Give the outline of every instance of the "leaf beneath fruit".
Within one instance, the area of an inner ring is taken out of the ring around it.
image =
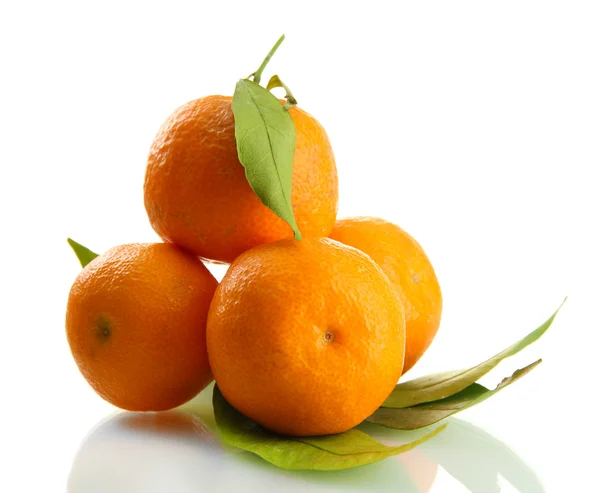
[[[245,169],[246,177],[254,192],[264,204],[290,225],[294,232],[295,239],[300,240],[301,234],[296,223],[292,207],[292,171],[296,139],[296,133],[294,123],[289,113],[275,96],[266,89],[247,79],[242,79],[236,85],[232,103],[235,122],[235,136],[239,160]]]
[[[562,305],[554,314],[538,328],[519,341],[490,359],[470,369],[460,370],[434,374],[398,384],[382,406],[386,408],[407,408],[423,403],[441,400],[453,395],[465,389],[474,383],[494,368],[504,359],[514,355],[541,337],[551,325]]]
[[[458,412],[473,406],[487,399],[504,388],[513,383],[536,367],[542,361],[541,359],[524,368],[516,371],[513,375],[502,380],[495,389],[490,390],[480,384],[474,383],[461,391],[447,398],[410,407],[402,408],[389,408],[381,407],[365,421],[393,428],[403,430],[411,430],[431,425]]]
[[[236,410],[227,402],[216,385],[213,392],[213,403],[215,418],[223,440],[228,444],[253,453],[278,467],[291,470],[340,470],[369,464],[412,449],[439,433],[446,425],[440,426],[428,434],[413,442],[398,446],[386,446],[361,431],[353,429],[342,434],[312,437],[296,437],[280,435],[265,429]]]
[[[83,268],[98,256],[98,255],[84,246],[78,243],[70,238],[66,239],[72,248],[79,259],[80,263]]]

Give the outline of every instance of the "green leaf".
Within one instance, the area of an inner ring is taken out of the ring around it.
[[[554,314],[538,328],[513,345],[484,362],[470,369],[460,370],[434,374],[398,384],[382,406],[388,408],[401,408],[410,407],[422,403],[440,400],[455,394],[461,391],[478,380],[494,368],[504,359],[514,355],[541,337],[551,325],[562,305]]]
[[[490,390],[480,384],[474,383],[461,391],[444,399],[404,408],[389,408],[381,407],[365,421],[393,428],[403,430],[411,430],[431,425],[458,412],[473,406],[487,399],[504,388],[513,383],[536,367],[542,361],[541,359],[520,370],[516,370],[511,377],[504,378],[495,389]]]
[[[84,267],[97,257],[98,255],[84,246],[78,243],[70,238],[66,239],[72,248],[77,256],[80,262],[82,267]]]
[[[216,385],[213,392],[213,404],[216,422],[220,430],[222,439],[228,444],[253,453],[281,468],[292,470],[340,470],[368,464],[412,449],[440,432],[445,426],[440,426],[430,433],[413,442],[398,446],[386,446],[361,431],[353,429],[341,434],[315,437],[296,437],[279,435],[263,428],[234,409],[221,394]]]
[[[244,167],[248,182],[263,204],[288,223],[293,230],[295,239],[300,240],[301,235],[295,220],[292,207],[292,174],[296,137],[295,126],[290,114],[276,97],[264,88],[249,80],[243,79],[237,83],[232,102],[235,124],[235,135],[239,160]]]

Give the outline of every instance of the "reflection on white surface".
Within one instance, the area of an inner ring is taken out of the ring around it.
[[[424,452],[464,485],[469,490],[473,492],[486,492],[505,491],[500,485],[507,485],[506,491],[518,491],[524,493],[543,493],[544,489],[540,480],[533,470],[511,449],[505,444],[474,425],[458,419],[451,419],[445,431],[436,443],[430,445],[424,444]]]
[[[181,493],[205,491],[214,492],[255,492],[278,491],[292,492],[381,491],[400,491],[404,493],[415,493],[459,491],[479,493],[514,491],[525,493],[543,493],[544,489],[534,472],[505,444],[469,423],[456,419],[448,419],[446,430],[428,442],[409,452],[371,465],[350,470],[333,472],[280,470],[254,455],[221,444],[213,431],[214,423],[204,394],[194,405],[194,414],[185,409],[161,413],[118,413],[96,426],[84,440],[74,459],[68,482],[68,493],[135,493],[174,492]],[[401,432],[369,425],[362,428],[385,443],[400,443],[411,440],[424,432]],[[437,471],[440,466],[446,471]]]
[[[478,493],[489,493],[515,491],[523,493],[544,493],[545,489],[535,472],[506,444],[470,423],[456,418],[446,419],[446,429],[431,440],[419,446],[415,451],[420,451],[428,461],[442,468],[452,477],[464,487],[458,491]],[[387,443],[396,443],[399,437],[406,441],[414,439],[418,436],[417,432],[398,432],[371,425],[360,427],[376,438]],[[430,492],[447,491],[436,481]]]

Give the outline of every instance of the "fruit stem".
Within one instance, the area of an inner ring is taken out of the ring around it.
[[[260,84],[262,73],[270,60],[285,38],[285,35],[282,35],[275,44],[261,64],[257,71],[252,74],[253,80],[256,84]]]
[[[285,98],[286,100],[284,107],[287,111],[290,107],[297,105],[297,101],[291,92],[291,91],[282,81],[282,88],[285,90],[286,94]]]
[[[266,87],[267,90],[270,91],[274,88],[279,87],[283,88],[286,93],[285,97],[286,101],[284,107],[287,111],[291,107],[298,104],[296,99],[287,85],[284,84],[281,80],[278,75],[273,75],[269,81]]]

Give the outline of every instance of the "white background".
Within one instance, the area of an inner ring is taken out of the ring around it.
[[[378,215],[399,224],[421,242],[438,273],[445,301],[442,325],[432,348],[408,376],[474,364],[514,342],[545,320],[568,294],[568,300],[552,328],[540,342],[504,364],[485,382],[492,384],[541,356],[545,362],[529,376],[489,401],[460,415],[510,447],[542,480],[548,492],[592,491],[597,481],[597,407],[591,405],[597,392],[599,269],[598,167],[600,162],[600,15],[596,1],[518,1],[388,2],[188,2],[1,2],[0,9],[0,276],[1,293],[0,400],[1,491],[63,491],[78,447],[94,424],[115,410],[89,389],[71,358],[64,334],[64,314],[69,287],[80,268],[65,240],[69,236],[99,252],[119,243],[158,240],[147,221],[142,198],[145,159],[156,130],[173,109],[189,100],[209,94],[232,94],[236,80],[254,71],[281,32],[288,36],[264,74],[278,73],[293,91],[302,107],[317,117],[328,131],[336,155],[340,179],[340,215]],[[469,491],[441,468],[430,491]],[[519,491],[500,478],[497,491]]]

